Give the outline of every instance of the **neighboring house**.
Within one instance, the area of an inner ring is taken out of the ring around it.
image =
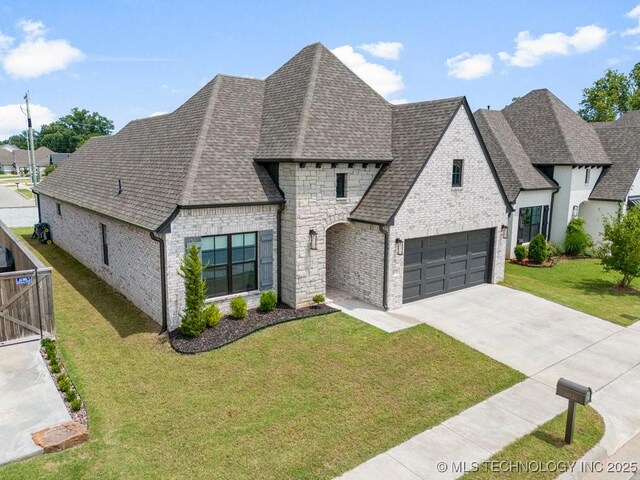
[[[0,168],[3,173],[10,173],[14,171],[19,173],[23,170],[30,172],[29,158],[27,150],[15,148],[11,150],[0,148]],[[35,150],[35,164],[41,177],[44,171],[44,170],[51,162],[51,154],[57,154],[46,147],[41,147]]]
[[[50,164],[60,164],[70,156],[70,154],[68,153],[51,153],[50,158]]]
[[[513,256],[516,244],[526,244],[538,233],[543,233],[550,241],[559,243],[564,240],[567,223],[576,215],[586,219],[586,228],[596,243],[601,240],[603,216],[617,211],[619,205],[625,206],[630,198],[640,194],[640,179],[637,174],[640,167],[640,118],[637,112],[630,112],[617,121],[608,123],[588,123],[545,88],[531,92],[500,111],[479,110],[474,114],[480,130],[514,210],[509,219],[509,230],[507,244],[507,256]]]
[[[177,270],[188,246],[198,244],[204,263],[208,298],[227,310],[230,298],[240,294],[255,308],[261,290],[274,289],[282,301],[292,306],[308,305],[314,295],[334,288],[379,307],[394,309],[409,301],[503,278],[506,225],[509,205],[464,97],[394,106],[376,93],[321,44],[307,46],[265,80],[219,75],[171,114],[132,121],[114,136],[92,138],[34,189],[39,195],[42,221],[50,223],[54,241],[110,283],[150,316],[171,330],[179,326],[179,313],[184,305],[184,283]]]

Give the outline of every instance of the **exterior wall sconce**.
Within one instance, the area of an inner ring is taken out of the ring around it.
[[[573,217],[577,217],[579,212],[579,207],[576,205],[573,206],[572,215]]]
[[[404,253],[404,242],[400,238],[396,238],[395,243],[396,254],[400,256],[402,256]]]
[[[311,250],[317,250],[317,232],[313,229],[309,231],[310,247]]]
[[[503,240],[508,238],[508,226],[503,224],[501,227],[501,232]]]

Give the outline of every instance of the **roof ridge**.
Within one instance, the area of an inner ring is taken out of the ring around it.
[[[428,104],[432,103],[436,103],[450,101],[459,101],[463,99],[464,95],[455,96],[438,99],[428,100],[424,100],[420,101],[403,103],[399,104],[394,104],[389,102],[392,106],[392,108],[400,108],[408,106]]]
[[[185,178],[183,191],[179,199],[179,205],[184,205],[188,203],[192,192],[192,187],[199,165],[208,131],[211,124],[211,120],[216,102],[218,92],[221,81],[219,76],[216,76],[212,82],[211,90],[209,94],[208,104],[204,115],[200,132],[197,138],[193,158],[189,167],[189,170]]]
[[[558,126],[558,130],[562,139],[562,142],[568,153],[572,161],[575,162],[574,154],[570,147],[568,142],[567,137],[562,124],[559,120],[558,116],[558,112],[556,110],[554,102],[552,102],[551,93],[547,88],[538,90],[544,92],[545,96],[556,124]]]
[[[304,98],[298,126],[298,131],[295,145],[293,149],[293,156],[297,158],[301,156],[303,150],[307,127],[310,115],[310,107],[311,107],[317,79],[322,51],[320,43],[314,44],[316,50],[314,54],[309,81],[307,87]]]

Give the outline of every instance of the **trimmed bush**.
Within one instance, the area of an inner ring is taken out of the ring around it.
[[[71,410],[75,412],[79,410],[80,410],[82,404],[80,399],[79,398],[73,399],[75,400],[70,401],[70,406]]]
[[[192,337],[197,337],[201,335],[206,328],[206,324],[203,315],[206,284],[202,277],[203,265],[200,256],[200,250],[196,245],[192,245],[182,260],[180,267],[180,276],[184,278],[185,292],[185,307],[180,314],[181,323],[179,328],[182,334]]]
[[[319,305],[325,302],[325,296],[322,294],[317,294],[312,298],[313,302],[317,305]]]
[[[546,240],[542,234],[538,232],[538,234],[534,236],[529,245],[528,252],[528,258],[532,261],[536,263],[543,263],[547,260],[548,256],[547,244]]]
[[[203,312],[203,317],[208,328],[213,328],[218,324],[222,318],[222,314],[217,304],[213,303],[205,308]]]
[[[514,253],[517,260],[520,261],[524,260],[527,256],[528,250],[526,246],[524,245],[517,245],[514,249]]]
[[[592,240],[584,228],[586,223],[584,219],[579,217],[575,217],[568,223],[566,230],[566,234],[564,242],[564,249],[566,254],[574,256],[583,255],[592,244]]]
[[[272,311],[276,308],[277,302],[277,294],[273,291],[269,290],[262,293],[260,299],[259,311],[264,312],[268,312]]]
[[[246,300],[242,297],[236,297],[231,300],[230,304],[231,312],[231,317],[236,320],[245,318],[248,313],[248,308]]]

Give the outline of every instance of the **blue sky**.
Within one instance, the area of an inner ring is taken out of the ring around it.
[[[223,2],[138,0],[86,2],[0,0],[0,138],[23,129],[19,104],[26,89],[31,93],[35,123],[48,122],[76,106],[99,112],[114,120],[117,130],[133,119],[175,109],[219,72],[263,79],[307,44],[319,41],[339,53],[342,59],[393,102],[418,101],[466,94],[473,110],[489,105],[497,109],[535,88],[547,87],[573,108],[577,108],[582,91],[611,66],[627,73],[640,58],[640,0],[626,1],[416,1],[227,1]]]

